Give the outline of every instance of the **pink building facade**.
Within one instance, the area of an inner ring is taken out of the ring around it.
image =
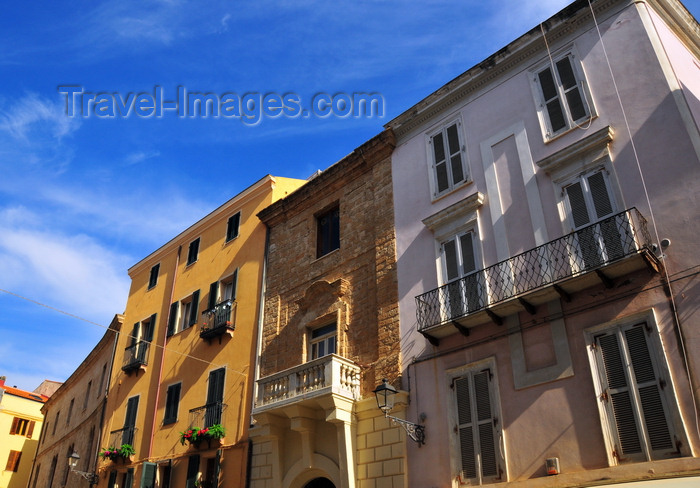
[[[699,398],[700,356],[698,253],[700,168],[700,26],[679,2],[672,0],[601,0],[575,2],[389,122],[398,142],[392,157],[403,372],[401,388],[409,392],[408,419],[425,425],[425,446],[407,445],[407,471],[410,487],[447,487],[512,482],[517,486],[584,486],[673,477],[686,477],[700,472]]]

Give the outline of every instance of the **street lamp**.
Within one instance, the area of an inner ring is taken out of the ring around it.
[[[378,408],[384,413],[385,417],[402,426],[410,438],[417,442],[419,447],[425,443],[425,426],[414,423],[389,415],[390,412],[394,405],[395,396],[398,391],[389,383],[387,379],[383,379],[381,384],[373,391],[377,401]]]
[[[83,477],[90,485],[94,485],[98,484],[99,480],[99,476],[95,473],[81,471],[74,469],[77,467],[80,457],[74,450],[68,457],[68,463],[71,471]]]

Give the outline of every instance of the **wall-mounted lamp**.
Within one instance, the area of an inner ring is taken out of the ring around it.
[[[98,484],[99,480],[99,476],[95,473],[81,471],[74,469],[77,467],[80,457],[75,451],[68,456],[68,463],[72,472],[77,474],[83,477],[90,485],[94,485]]]
[[[425,432],[424,426],[414,423],[389,415],[390,412],[394,405],[394,401],[397,391],[393,386],[388,383],[387,379],[383,379],[381,384],[373,391],[376,397],[378,408],[384,413],[386,418],[390,419],[391,421],[400,425],[404,428],[409,437],[418,443],[419,447],[425,443]]]

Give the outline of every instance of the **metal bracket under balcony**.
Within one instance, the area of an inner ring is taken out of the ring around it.
[[[228,335],[232,337],[235,329],[235,322],[236,302],[231,300],[225,300],[211,309],[207,310],[202,313],[205,318],[200,330],[200,338],[204,339],[208,341],[214,338],[218,337],[220,342],[223,335]]]
[[[122,368],[122,370],[128,374],[132,372],[145,369],[147,365],[148,352],[150,347],[150,342],[144,341],[140,341],[124,349],[125,350]]]
[[[258,393],[253,411],[254,414],[291,405],[309,401],[324,395],[335,394],[350,400],[357,400],[360,395],[360,367],[351,361],[335,354],[331,354],[257,380]]]
[[[490,321],[501,326],[503,317],[524,311],[534,315],[538,306],[558,297],[569,302],[573,293],[600,284],[608,288],[614,285],[615,279],[646,267],[655,272],[660,270],[660,263],[652,250],[652,244],[646,221],[634,207],[566,235],[416,297],[418,330],[437,346],[439,339]]]

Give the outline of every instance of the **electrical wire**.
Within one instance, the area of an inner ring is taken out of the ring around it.
[[[0,288],[0,292],[7,294],[53,311],[67,316],[102,328],[113,333],[117,332],[107,326],[102,324],[63,310],[36,300],[32,299],[11,291]],[[178,351],[172,348],[154,343],[150,341],[150,345],[184,357],[198,361],[217,368],[227,368],[225,370],[235,372],[247,378],[248,374],[234,369],[229,366],[221,365],[212,362],[189,354]],[[126,337],[138,340],[139,338],[129,334]]]

